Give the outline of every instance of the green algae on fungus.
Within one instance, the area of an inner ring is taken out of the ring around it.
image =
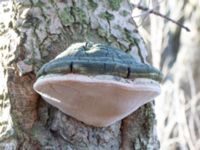
[[[97,44],[85,42],[86,43],[78,43],[71,45],[68,49],[57,56],[57,57],[46,64],[40,69],[37,75],[38,78],[34,85],[34,89],[48,102],[59,109],[63,112],[85,123],[91,125],[98,127],[105,127],[122,119],[137,109],[151,100],[160,93],[160,87],[159,82],[162,77],[161,72],[152,66],[138,62],[132,56],[117,48],[103,44]]]

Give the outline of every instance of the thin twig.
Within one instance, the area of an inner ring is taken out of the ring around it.
[[[167,20],[172,22],[182,28],[183,28],[188,32],[190,32],[190,29],[189,28],[174,20],[170,18],[165,15],[162,14],[158,12],[153,10],[154,9],[150,9],[146,7],[139,5],[132,4],[133,6],[143,11],[148,11],[148,13],[156,15],[161,17]]]

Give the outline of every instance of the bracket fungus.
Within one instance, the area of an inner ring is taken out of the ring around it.
[[[75,118],[87,124],[99,127],[105,127],[113,123],[122,119],[143,105],[152,100],[160,93],[160,87],[159,83],[162,77],[162,75],[160,71],[149,65],[138,62],[130,55],[119,49],[103,44],[81,43],[77,43],[72,45],[65,51],[60,54],[54,59],[42,66],[37,75],[38,78],[34,84],[34,89],[48,102],[66,114]]]

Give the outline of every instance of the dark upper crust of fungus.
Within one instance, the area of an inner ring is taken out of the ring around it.
[[[136,62],[132,56],[119,49],[107,45],[101,44],[96,44],[80,43],[77,45],[72,45],[65,51],[59,55],[54,59],[43,66],[39,71],[37,75],[38,77],[44,75],[55,73],[59,73],[63,74],[70,73],[75,73],[89,75],[99,75],[99,74],[119,76],[124,78],[128,78],[132,79],[137,78],[149,78],[154,80],[161,81],[162,77],[161,72],[152,66],[142,63]]]

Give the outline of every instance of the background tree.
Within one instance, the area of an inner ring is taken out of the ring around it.
[[[5,0],[0,2],[0,16],[1,20],[0,25],[0,88],[1,111],[0,118],[0,149],[19,149],[21,150],[30,149],[34,150],[39,149],[53,149],[57,150],[68,149],[111,149],[115,150],[120,149],[158,149],[158,142],[156,137],[154,125],[155,123],[155,116],[153,110],[153,104],[149,103],[122,121],[120,121],[106,128],[97,128],[86,125],[64,114],[57,109],[46,103],[35,92],[32,87],[35,80],[35,74],[42,65],[64,50],[73,43],[85,41],[89,40],[95,42],[107,43],[120,48],[134,55],[137,60],[146,63],[147,50],[134,22],[131,15],[133,7],[129,1],[113,0],[106,1],[90,0],[87,1],[77,0]]]
[[[153,6],[160,6],[155,8],[162,14],[168,14],[167,16],[190,28],[191,32],[187,32],[161,18],[151,15],[151,45],[154,65],[160,66],[165,76],[165,79],[163,85],[161,97],[156,102],[156,108],[158,123],[158,129],[161,145],[161,149],[165,150],[182,149],[186,149],[195,150],[200,149],[200,142],[199,144],[200,134],[199,125],[200,121],[199,110],[200,72],[199,66],[200,62],[199,56],[200,56],[199,46],[200,42],[199,36],[200,32],[200,26],[199,22],[200,16],[200,4],[198,0],[188,0],[180,1],[177,0],[173,1],[154,1]]]

